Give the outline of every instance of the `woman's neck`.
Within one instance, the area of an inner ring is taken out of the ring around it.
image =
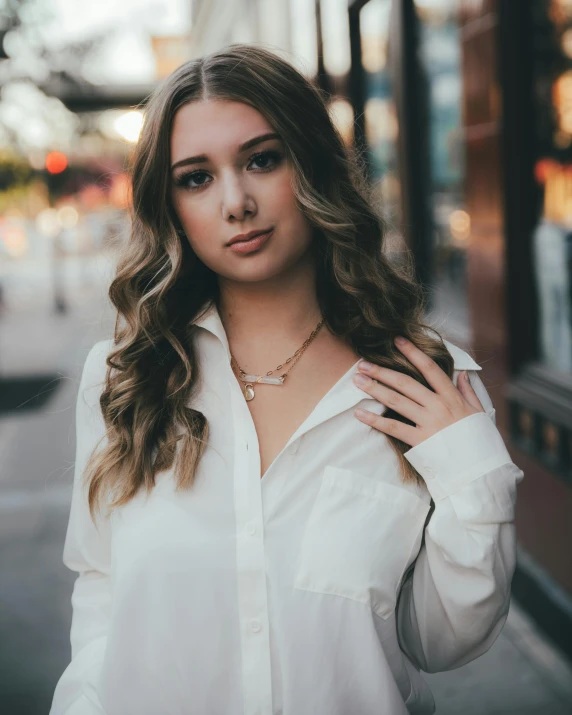
[[[278,363],[287,358],[308,336],[322,318],[316,296],[314,272],[312,267],[298,268],[290,276],[274,278],[270,281],[253,283],[228,281],[221,278],[219,282],[219,312],[233,353],[240,364],[241,358],[252,364],[253,360],[261,363],[261,369],[274,360]]]

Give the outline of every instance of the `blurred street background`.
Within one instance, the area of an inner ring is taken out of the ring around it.
[[[75,576],[61,562],[70,504],[75,445],[74,412],[81,367],[92,344],[113,334],[114,316],[107,294],[118,253],[130,232],[127,164],[141,127],[146,98],[154,86],[183,62],[233,42],[256,42],[284,56],[328,93],[331,114],[347,144],[363,150],[378,206],[388,225],[388,248],[397,261],[402,250],[412,251],[429,298],[428,319],[451,341],[470,351],[483,368],[481,375],[496,405],[497,422],[515,462],[524,470],[516,516],[519,551],[509,618],[503,632],[487,654],[458,670],[426,677],[435,695],[438,715],[563,715],[572,713],[572,41],[572,0],[124,0],[119,4],[106,0],[0,0],[0,715],[47,715],[56,682],[70,660],[71,590]]]

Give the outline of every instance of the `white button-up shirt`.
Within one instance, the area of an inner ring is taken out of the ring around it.
[[[196,321],[196,341],[202,379],[192,404],[208,418],[210,434],[192,489],[176,492],[172,469],[160,473],[149,497],[142,491],[132,501],[91,523],[81,478],[90,452],[105,432],[99,402],[111,340],[98,342],[87,355],[77,401],[77,449],[72,503],[64,550],[64,564],[79,574],[73,589],[72,658],[55,689],[50,715],[397,715],[434,713],[434,700],[418,670],[433,672],[459,667],[485,652],[496,639],[506,619],[515,560],[514,512],[516,485],[524,475],[510,457],[494,421],[494,409],[470,355],[448,342],[457,372],[465,368],[486,412],[464,417],[405,453],[424,479],[422,486],[400,482],[398,460],[385,435],[357,420],[352,411],[358,405],[379,414],[386,408],[353,384],[357,363],[330,389],[272,462],[261,480],[257,434],[247,405],[231,368],[229,346],[218,311],[213,307]]]

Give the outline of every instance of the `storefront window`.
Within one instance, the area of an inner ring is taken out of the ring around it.
[[[535,178],[541,188],[543,197],[541,213],[533,238],[533,255],[539,305],[539,336],[540,358],[550,369],[567,373],[572,371],[572,99],[572,2],[568,0],[535,0],[533,5],[535,33],[535,43],[533,55],[533,85],[535,105],[536,155]]]
[[[457,0],[416,0],[416,10],[419,27],[419,61],[427,85],[430,176],[428,200],[432,222],[433,274],[430,285],[433,310],[437,319],[446,321],[445,328],[449,334],[470,344],[469,320],[466,281],[466,251],[470,236],[470,218],[464,203],[464,185],[465,175],[462,118],[462,82],[461,49],[457,16],[459,4]]]

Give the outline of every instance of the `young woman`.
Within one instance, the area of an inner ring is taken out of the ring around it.
[[[484,653],[496,639],[506,619],[515,560],[514,510],[516,485],[524,474],[513,464],[494,422],[494,410],[473,358],[424,324],[420,288],[383,253],[383,226],[368,197],[358,164],[333,126],[321,94],[287,62],[257,46],[233,45],[180,67],[151,96],[133,164],[133,231],[108,293],[118,313],[114,338],[94,345],[86,359],[78,395],[76,473],[63,563],[79,573],[73,590],[72,659],[55,689],[51,715],[399,715],[434,712],[433,697],[418,671],[435,672],[459,667]]]

